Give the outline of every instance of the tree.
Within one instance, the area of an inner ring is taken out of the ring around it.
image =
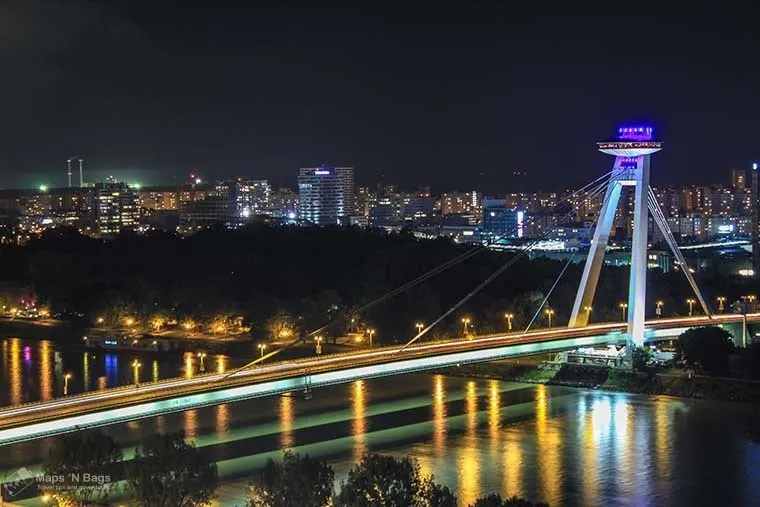
[[[491,494],[487,496],[477,499],[475,503],[470,506],[473,507],[548,507],[548,505],[540,502],[536,503],[514,496],[503,500],[499,494]]]
[[[218,484],[217,467],[192,444],[185,441],[183,432],[173,434],[161,434],[148,437],[135,452],[135,458],[129,465],[127,471],[127,482],[129,490],[140,505],[148,507],[192,507],[206,505],[213,497]]]
[[[733,349],[732,335],[721,328],[714,326],[709,326],[698,328],[691,328],[680,335],[676,345],[676,354],[684,360],[688,365],[705,372],[716,374],[726,374],[729,370],[729,356]]]
[[[296,334],[296,325],[294,319],[286,312],[281,310],[267,320],[267,329],[270,339],[274,341],[285,339],[293,339]]]
[[[115,465],[122,460],[122,454],[113,439],[97,430],[66,435],[56,440],[49,453],[48,459],[43,468],[47,475],[63,476],[69,478],[73,474],[77,474],[82,477],[86,474],[101,476],[108,476],[109,480],[104,482],[101,489],[96,483],[82,483],[80,488],[62,490],[48,493],[53,496],[59,505],[85,505],[92,501],[107,501],[109,494],[113,492],[115,481],[111,481],[115,474]]]
[[[336,507],[451,507],[456,505],[456,499],[447,487],[438,485],[434,481],[433,477],[421,477],[418,461],[408,457],[400,459],[389,456],[370,454],[363,457],[361,462],[349,472],[348,479],[342,483],[340,492],[335,501]]]
[[[322,507],[330,505],[334,490],[334,474],[332,468],[323,461],[286,451],[283,456],[282,463],[277,463],[272,460],[268,460],[264,468],[256,474],[248,490],[248,507],[288,507],[292,506],[307,507]]]

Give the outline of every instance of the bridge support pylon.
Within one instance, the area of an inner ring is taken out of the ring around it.
[[[598,281],[623,186],[634,186],[634,212],[631,263],[627,309],[627,337],[628,351],[632,350],[631,345],[643,346],[644,342],[648,232],[648,204],[650,155],[662,149],[662,142],[653,140],[652,128],[636,126],[618,129],[618,140],[597,143],[599,151],[616,157],[602,207],[594,234],[569,322],[569,327],[582,327],[587,325]]]

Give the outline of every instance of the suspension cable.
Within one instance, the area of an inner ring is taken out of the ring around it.
[[[439,323],[459,308],[486,286],[517,262],[520,258],[553,232],[558,226],[573,214],[574,208],[561,218],[552,228],[548,230],[539,238],[527,245],[519,251],[504,264],[450,308],[429,325],[420,331],[401,348],[397,352],[403,351],[417,341]],[[606,188],[610,181],[606,181],[599,185],[589,194],[589,198],[593,198]]]
[[[477,245],[423,274],[350,312],[351,315],[358,315],[386,301],[391,298],[416,286],[430,278],[451,267],[462,262],[487,249],[491,245],[502,241],[506,238],[502,237],[485,244]],[[337,324],[340,320],[334,320],[283,345],[279,348],[255,359],[223,376],[222,380],[227,378],[264,361],[306,340],[323,332]],[[599,184],[605,185],[610,181],[615,170],[614,169],[603,174],[567,196],[563,201],[569,201],[593,187],[592,191],[598,190]],[[524,225],[519,224],[503,236],[507,236],[516,232]],[[529,216],[529,224],[537,218]],[[428,332],[426,328],[422,334]],[[554,231],[555,226],[549,232]],[[586,201],[591,197],[587,196]]]
[[[653,189],[649,186],[648,191],[648,204],[654,218],[662,233],[665,240],[673,253],[676,257],[678,263],[693,291],[697,297],[702,308],[706,316],[712,318],[712,314],[707,305],[684,257],[680,250],[664,215],[661,209],[654,193]]]
[[[573,252],[573,253],[568,259],[563,268],[555,280],[552,286],[543,300],[541,304],[538,308],[533,317],[527,326],[523,333],[523,335],[527,334],[533,324],[540,314],[541,311],[548,301],[555,288],[575,257],[577,252]]]

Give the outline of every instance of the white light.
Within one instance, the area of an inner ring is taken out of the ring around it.
[[[201,178],[196,178],[195,181],[196,184],[201,184],[202,182]]]

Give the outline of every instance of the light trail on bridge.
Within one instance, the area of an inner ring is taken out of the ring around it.
[[[169,379],[136,387],[123,387],[12,407],[0,410],[0,445],[167,413],[302,389],[307,385],[318,387],[360,379],[438,369],[458,365],[614,343],[625,343],[625,322],[592,324],[583,328],[562,328],[542,329],[527,333],[519,332],[484,336],[469,340],[462,339],[422,343],[402,351],[398,346],[262,365],[256,369],[241,371],[230,377],[217,373],[186,379]],[[670,330],[672,338],[691,326],[740,323],[746,318],[750,322],[760,321],[760,313],[746,315],[730,314],[652,320],[646,323],[653,339],[663,339],[662,331]]]

